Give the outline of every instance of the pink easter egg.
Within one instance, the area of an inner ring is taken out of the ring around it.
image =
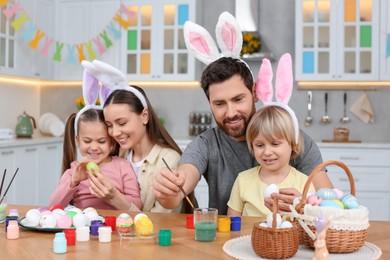
[[[70,228],[72,224],[72,220],[70,216],[66,215],[62,215],[57,218],[57,226],[60,228]]]
[[[309,204],[315,206],[319,206],[322,201],[322,198],[316,195],[312,195],[308,197],[307,200],[307,204]]]
[[[341,190],[337,188],[332,189],[335,191],[337,195],[339,200],[342,200],[340,199],[344,196],[344,192]]]

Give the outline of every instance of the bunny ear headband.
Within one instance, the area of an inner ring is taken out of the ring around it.
[[[98,98],[99,94],[99,84],[96,78],[86,70],[84,70],[83,75],[83,84],[82,86],[84,102],[85,102],[85,106],[78,112],[75,118],[74,128],[75,134],[76,136],[78,132],[78,122],[81,115],[86,111],[90,109],[97,109],[102,110],[102,106],[100,105],[96,105],[96,102]]]
[[[238,23],[235,18],[228,12],[223,12],[219,17],[216,27],[215,34],[216,32],[216,39],[222,53],[220,53],[213,39],[207,30],[198,24],[188,21],[184,25],[184,38],[188,51],[194,55],[199,60],[207,65],[220,58],[221,57],[231,57],[236,58],[243,62],[248,68],[251,71],[249,66],[244,61],[240,59],[240,54],[243,42],[242,33]]]
[[[120,71],[114,67],[106,63],[96,60],[92,62],[87,61],[83,59],[82,64],[84,68],[83,81],[83,96],[86,103],[86,106],[78,112],[76,116],[75,123],[75,134],[77,134],[77,125],[80,115],[87,110],[92,108],[97,109],[103,109],[103,105],[111,93],[116,90],[124,90],[128,91],[132,93],[139,99],[142,104],[144,108],[147,108],[147,103],[145,98],[142,93],[135,88],[128,85],[128,81],[125,75]],[[94,105],[97,99],[98,95],[100,95],[100,99],[101,105],[99,106]],[[101,83],[100,93],[99,91],[99,82]]]
[[[272,83],[273,73],[271,64],[268,59],[263,59],[258,75],[256,86],[255,88],[257,97],[264,103],[264,106],[278,106],[286,110],[290,115],[292,119],[294,127],[295,133],[295,137],[296,143],[298,143],[299,137],[299,127],[297,118],[294,112],[288,105],[288,103],[291,97],[293,85],[292,59],[290,54],[286,53],[280,58],[277,69],[275,83],[275,87],[276,95],[275,93],[276,102],[271,101],[274,95]]]

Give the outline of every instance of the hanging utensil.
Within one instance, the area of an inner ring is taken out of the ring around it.
[[[327,110],[328,100],[328,94],[329,93],[325,92],[325,113],[321,119],[321,123],[330,123],[332,121],[330,117],[329,118]]]
[[[308,91],[307,95],[308,97],[308,113],[305,119],[305,124],[306,126],[310,126],[312,123],[311,109],[312,107],[312,91]]]
[[[344,96],[344,114],[342,118],[340,120],[341,123],[348,123],[350,120],[346,113],[347,99],[347,94],[345,91]]]

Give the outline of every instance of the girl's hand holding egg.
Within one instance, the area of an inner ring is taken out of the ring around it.
[[[271,198],[272,194],[275,193],[279,193],[279,189],[277,185],[275,184],[270,184],[264,189],[263,194],[264,198]]]

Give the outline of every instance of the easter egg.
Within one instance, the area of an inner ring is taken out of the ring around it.
[[[49,209],[52,211],[54,211],[56,209],[60,209],[64,210],[64,207],[60,206],[62,205],[57,204],[53,206]]]
[[[73,218],[77,213],[73,211],[70,211],[66,212],[66,214],[67,215],[73,219]]]
[[[153,234],[154,227],[152,221],[146,216],[140,216],[135,223],[135,226],[137,235],[142,236],[149,236]]]
[[[25,217],[28,224],[28,226],[32,226],[35,227],[39,225],[41,216],[41,212],[37,209],[31,209],[26,213],[26,217]]]
[[[262,222],[258,225],[261,227],[269,228],[266,222]]]
[[[350,194],[346,194],[341,200],[344,205],[345,209],[355,209],[359,208],[359,203],[356,197]]]
[[[72,224],[72,220],[70,216],[66,215],[60,215],[57,219],[57,226],[60,228],[70,228]]]
[[[140,217],[147,217],[147,215],[143,213],[141,213],[137,214],[134,218],[134,223],[136,223]]]
[[[125,233],[129,233],[133,230],[134,226],[134,224],[133,220],[129,214],[125,213],[122,213],[117,217],[116,222],[116,229],[118,232]]]
[[[345,207],[343,203],[339,200],[338,199],[336,200],[331,200],[336,203],[340,206],[340,208],[344,209]]]
[[[98,211],[89,210],[91,211],[84,212],[84,213],[86,216],[88,220],[87,226],[88,225],[90,225],[91,221],[95,220],[99,220],[101,219],[97,212]]]
[[[325,188],[321,188],[316,192],[317,196],[321,197],[324,200],[331,200],[338,199],[338,195],[337,194],[333,189]]]
[[[283,221],[280,226],[280,228],[292,228],[293,226],[291,222],[287,221]]]
[[[94,162],[93,161],[89,161],[86,166],[86,169],[89,173],[94,175],[95,176],[96,176],[94,172],[94,170],[99,171],[100,171],[100,167]]]
[[[81,213],[78,213],[74,216],[72,220],[73,224],[73,226],[77,228],[77,227],[86,226],[89,222],[88,218],[84,213],[80,212]]]
[[[270,213],[267,215],[267,219],[266,222],[268,226],[268,227],[272,227],[273,215],[274,214]],[[281,216],[280,214],[276,214],[276,227],[279,227],[282,222]]]
[[[323,200],[320,204],[321,207],[332,207],[342,209],[342,207],[340,206],[341,205],[332,200]]]
[[[344,196],[344,192],[341,190],[336,188],[332,189],[335,191],[337,195],[339,200],[342,200],[340,199]]]
[[[312,195],[308,197],[307,200],[307,204],[309,204],[315,206],[319,206],[322,201],[322,198],[316,195]]]
[[[40,226],[44,228],[52,228],[56,227],[57,223],[57,221],[56,217],[52,214],[45,214],[47,215],[42,215],[40,221]]]
[[[264,189],[263,194],[264,198],[271,198],[271,195],[274,193],[279,193],[279,189],[277,185],[275,184],[270,184]]]

